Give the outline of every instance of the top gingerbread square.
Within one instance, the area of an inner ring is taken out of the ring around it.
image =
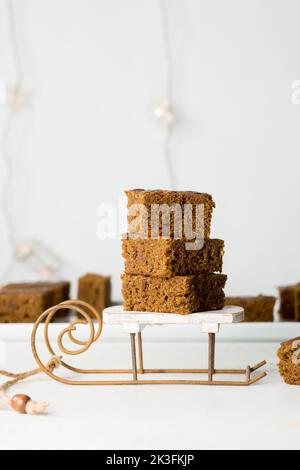
[[[142,189],[125,190],[128,200],[128,233],[145,238],[157,238],[162,236],[165,238],[184,238],[191,240],[203,238],[203,240],[210,237],[210,233],[212,214],[215,204],[211,195],[206,193],[187,191],[146,190]]]

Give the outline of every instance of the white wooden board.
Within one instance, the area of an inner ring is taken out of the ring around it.
[[[218,310],[207,312],[200,312],[184,315],[168,313],[161,313],[130,311],[124,311],[122,304],[121,306],[115,306],[105,309],[103,313],[103,319],[105,324],[115,325],[117,324],[122,326],[128,333],[136,333],[142,330],[144,326],[184,324],[196,324],[201,325],[202,332],[213,333],[217,333],[219,329],[219,325],[224,324],[241,323],[244,319],[244,309],[237,306],[225,306],[222,310]]]

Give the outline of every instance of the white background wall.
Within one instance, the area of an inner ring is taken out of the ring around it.
[[[88,271],[113,274],[114,280],[114,298],[120,298],[119,279],[122,269],[119,241],[99,241],[96,237],[96,209],[101,202],[116,203],[124,188],[136,187],[168,187],[168,178],[162,154],[163,134],[151,121],[152,100],[164,95],[165,71],[158,0],[17,0],[16,5],[22,30],[22,48],[27,84],[35,90],[34,109],[27,111],[27,125],[30,131],[25,147],[14,162],[15,174],[11,195],[18,238],[41,238],[62,257],[65,263],[63,274],[74,278]],[[168,0],[173,51],[175,104],[180,119],[171,145],[179,188],[211,192],[217,204],[213,224],[213,235],[226,240],[225,272],[229,275],[227,294],[273,294],[277,285],[300,280],[299,203],[300,106],[291,105],[291,83],[300,77],[300,2],[296,0]],[[7,35],[7,17],[4,0],[0,0],[0,78],[10,82],[14,77]],[[1,269],[8,257],[5,230],[2,220],[1,243]],[[4,176],[3,162],[0,161],[0,184]],[[0,108],[0,126],[6,110]]]

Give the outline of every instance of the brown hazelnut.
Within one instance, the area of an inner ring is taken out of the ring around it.
[[[14,395],[11,400],[11,407],[16,411],[19,413],[24,414],[26,413],[26,407],[27,403],[32,399],[28,396],[23,394],[16,394],[18,395]]]

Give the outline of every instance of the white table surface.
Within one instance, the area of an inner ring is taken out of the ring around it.
[[[142,386],[80,387],[64,386],[42,375],[14,387],[10,393],[26,393],[38,400],[48,399],[51,404],[47,415],[35,417],[17,414],[9,410],[1,410],[0,449],[217,449],[300,449],[300,387],[286,386],[277,372],[276,352],[280,340],[299,335],[299,325],[295,324],[242,324],[223,327],[217,341],[217,367],[242,367],[266,359],[269,363],[267,367],[268,377],[249,387],[171,386]],[[180,330],[176,327],[160,327],[144,330],[144,345],[145,367],[206,367],[207,351],[206,336],[188,327]],[[130,347],[127,335],[119,333],[115,328],[106,326],[103,337],[86,355],[76,359],[76,363],[84,367],[112,368],[117,367],[130,367]],[[0,325],[0,368],[19,371],[35,367],[29,343],[31,325]],[[54,325],[53,336],[58,332],[65,325]]]

